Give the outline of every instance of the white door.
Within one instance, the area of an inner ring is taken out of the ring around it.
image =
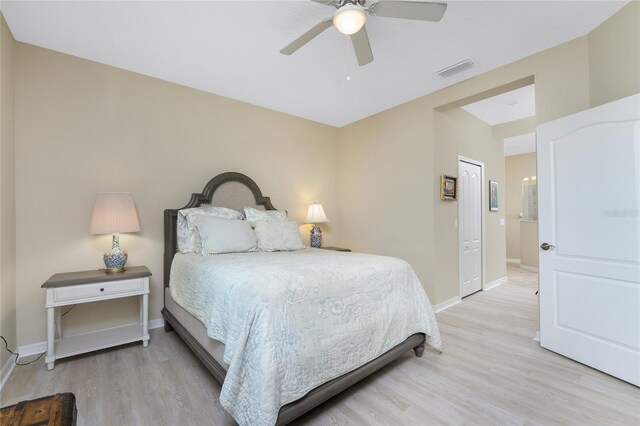
[[[460,289],[461,297],[465,297],[482,289],[482,190],[482,169],[479,165],[459,160],[459,176],[458,181],[459,189],[458,200],[459,204],[460,272]]]
[[[542,346],[636,385],[640,385],[640,95],[636,95],[538,126],[538,182],[540,261],[540,337]]]

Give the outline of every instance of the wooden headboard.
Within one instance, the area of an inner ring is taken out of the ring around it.
[[[179,210],[207,205],[230,208],[242,212],[244,207],[250,206],[267,210],[275,210],[269,198],[264,196],[256,183],[246,175],[235,172],[226,172],[216,176],[208,182],[201,193],[193,193],[189,202],[184,206],[178,209],[165,209],[164,214],[165,240],[164,245],[164,287],[168,287],[171,267],[174,255],[178,252],[177,239],[177,217]]]

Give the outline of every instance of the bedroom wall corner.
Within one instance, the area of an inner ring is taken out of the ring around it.
[[[19,42],[16,46],[16,89],[17,299],[18,346],[45,341],[46,321],[42,285],[53,273],[103,268],[102,254],[110,245],[110,236],[89,235],[89,223],[96,191],[129,191],[133,193],[142,229],[139,233],[120,235],[121,244],[129,253],[129,265],[147,265],[151,271],[150,320],[158,319],[163,302],[163,210],[185,205],[193,192],[200,192],[209,179],[222,172],[235,171],[251,176],[278,209],[288,210],[290,217],[301,223],[311,202],[321,202],[331,222],[323,225],[324,245],[338,245],[340,222],[338,210],[338,129],[238,101]],[[132,298],[77,306],[64,320],[65,333],[70,335],[97,328],[137,322],[138,300]],[[308,226],[300,226],[303,241],[308,242]]]
[[[14,51],[15,41],[3,16],[0,13],[0,333],[7,340],[9,347],[15,350],[17,346],[16,332],[16,264],[15,165],[14,89]],[[0,348],[0,368],[3,374],[8,374],[9,369],[4,367],[11,357],[2,344]],[[0,377],[0,383],[4,383],[5,377]]]

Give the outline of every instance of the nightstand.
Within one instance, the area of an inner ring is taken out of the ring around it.
[[[142,340],[144,347],[148,346],[149,339],[148,328],[148,310],[149,278],[152,274],[146,266],[128,267],[124,273],[108,274],[99,270],[55,274],[40,287],[46,288],[47,328],[47,354],[45,360],[48,370],[52,370],[55,364],[55,360],[84,353]],[[140,296],[140,319],[139,323],[89,332],[63,338],[61,315],[61,308],[70,305],[122,298]]]
[[[326,250],[330,250],[344,252],[351,252],[351,249],[346,248],[334,247],[328,246],[330,247],[319,247],[322,249]]]

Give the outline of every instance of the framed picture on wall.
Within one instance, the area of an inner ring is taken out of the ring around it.
[[[445,175],[441,175],[440,199],[444,201],[455,201],[457,193],[457,178],[455,177]]]
[[[499,210],[499,186],[498,182],[490,180],[489,183],[489,210],[496,212]]]

